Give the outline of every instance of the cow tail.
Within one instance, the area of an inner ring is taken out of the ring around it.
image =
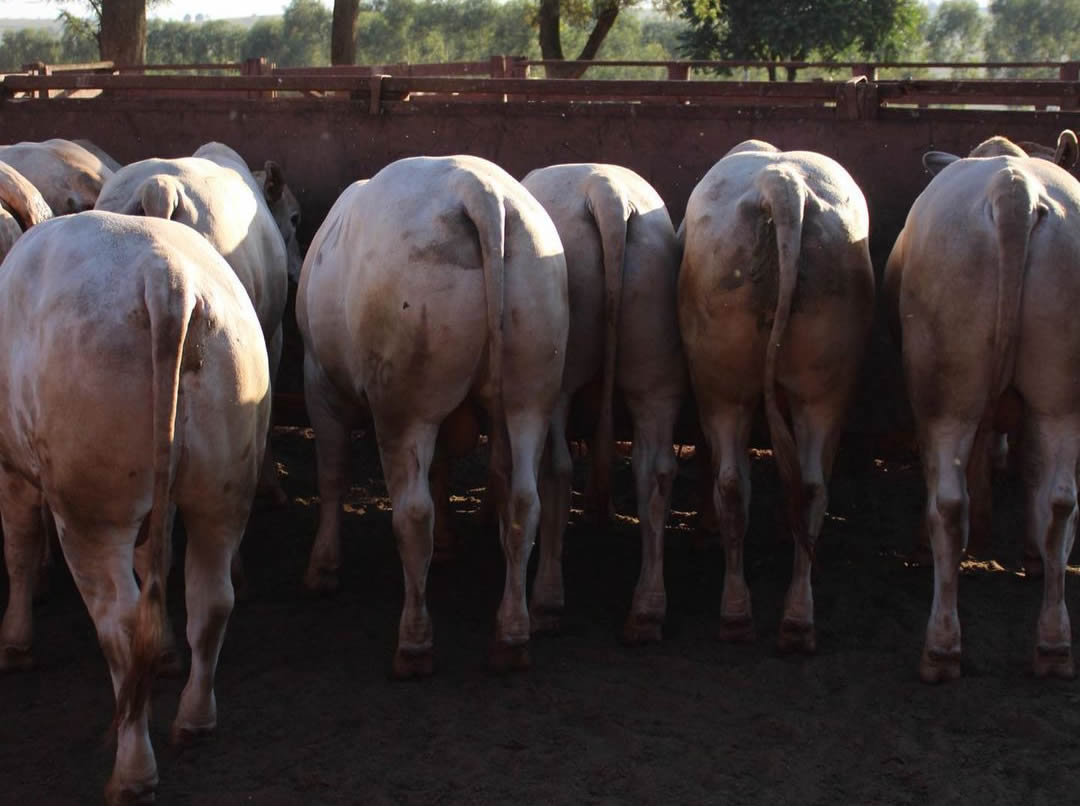
[[[162,647],[165,606],[171,486],[175,461],[175,434],[181,365],[188,329],[197,304],[194,295],[171,273],[147,282],[144,299],[149,316],[152,353],[153,459],[153,488],[151,509],[147,517],[146,530],[150,561],[146,579],[142,580],[141,593],[137,604],[131,644],[131,662],[118,691],[113,726],[114,730],[124,722],[134,720],[146,705]]]
[[[155,175],[144,181],[137,190],[129,208],[123,211],[128,214],[141,215],[169,220],[173,218],[180,206],[183,193],[183,185],[174,177],[166,175]]]
[[[772,164],[759,174],[756,184],[762,198],[762,212],[774,223],[778,260],[778,283],[777,304],[766,350],[764,374],[764,402],[774,455],[786,495],[789,521],[796,543],[802,546],[813,560],[815,549],[805,521],[805,495],[797,451],[793,435],[777,403],[776,376],[777,355],[788,326],[797,278],[807,191],[803,180],[788,168]]]
[[[604,292],[604,350],[602,370],[602,395],[600,413],[593,445],[592,467],[593,489],[606,508],[610,495],[614,440],[613,418],[617,347],[628,225],[633,208],[618,187],[607,177],[596,177],[586,188],[586,203],[599,232],[603,256]]]
[[[1022,172],[1012,167],[1007,167],[994,176],[990,184],[988,196],[988,212],[996,233],[998,254],[997,295],[991,364],[991,386],[987,411],[992,411],[998,399],[1009,384],[1014,371],[1017,343],[1017,333],[1029,243],[1034,227],[1048,210],[1039,200],[1037,191]]]
[[[477,229],[483,266],[488,344],[488,377],[491,391],[490,462],[490,478],[497,485],[495,501],[507,501],[512,465],[506,419],[503,383],[504,369],[504,332],[506,229],[506,201],[497,189],[470,174],[469,179],[462,187],[462,198],[466,214]]]

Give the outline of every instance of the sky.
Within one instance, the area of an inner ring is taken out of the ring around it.
[[[189,14],[194,18],[196,14],[203,14],[211,18],[229,18],[256,15],[279,15],[289,0],[210,0],[171,0],[171,2],[160,4],[149,12],[149,16],[170,19],[180,19]],[[58,3],[53,0],[1,0],[0,5],[0,18],[33,18],[54,19],[61,7],[75,12],[87,9],[84,4],[77,2]],[[324,5],[332,7],[332,0],[322,0]]]

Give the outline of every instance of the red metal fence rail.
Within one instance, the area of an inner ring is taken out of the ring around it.
[[[366,101],[370,110],[377,113],[392,104],[455,100],[470,101],[673,103],[687,105],[835,106],[838,116],[850,119],[874,117],[883,106],[910,105],[996,105],[1074,110],[1080,107],[1080,81],[1013,79],[868,81],[864,76],[843,81],[786,82],[750,81],[672,81],[494,78],[342,74],[331,72],[272,73],[268,75],[157,75],[93,72],[55,72],[44,75],[15,74],[4,77],[0,96],[12,99],[24,94],[46,99],[53,94],[97,90],[113,95],[190,95],[226,93],[238,97],[282,97],[280,93],[311,95],[333,93],[336,98]]]

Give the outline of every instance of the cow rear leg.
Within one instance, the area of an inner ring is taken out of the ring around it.
[[[791,411],[803,485],[804,508],[802,514],[810,546],[816,546],[821,533],[828,504],[828,484],[842,428],[842,417],[845,399],[839,398],[807,404],[792,399]],[[806,547],[795,540],[794,545],[792,580],[786,595],[777,644],[781,651],[809,653],[816,652],[816,636],[812,587],[812,558]]]
[[[529,614],[532,633],[559,633],[564,605],[564,591],[562,561],[564,532],[568,522],[571,503],[573,465],[566,434],[569,405],[569,395],[561,394],[553,411],[548,436],[547,449],[544,453],[540,479],[540,539],[538,568],[534,579]]]
[[[288,497],[281,484],[276,464],[271,449],[271,439],[273,427],[273,418],[271,414],[266,443],[257,491],[270,497],[274,507],[284,507],[288,502]],[[267,342],[269,368],[272,387],[276,387],[278,369],[280,362],[283,346],[283,330],[280,324]]]
[[[934,569],[934,594],[920,666],[920,677],[924,682],[931,683],[953,680],[961,676],[961,631],[957,607],[960,562],[967,545],[969,521],[969,497],[966,482],[966,472],[977,430],[976,424],[953,421],[938,421],[927,427],[923,451],[927,484],[927,528],[930,538]]]
[[[180,655],[171,619],[166,618],[163,627],[162,646],[157,673],[163,677],[179,677],[183,672],[183,661]],[[135,569],[139,580],[146,580],[151,560],[147,541],[135,547]],[[166,534],[165,541],[166,559],[164,577],[167,581],[172,562],[173,551],[172,536],[172,528],[175,521],[175,506],[170,506],[170,513],[166,519]]]
[[[434,506],[428,480],[438,432],[438,425],[417,423],[395,433],[377,423],[376,427],[382,464],[393,509],[392,524],[404,572],[404,604],[400,620],[398,642],[392,666],[393,675],[400,679],[428,676],[433,672],[433,643],[431,622],[426,605],[426,582],[433,551]]]
[[[310,591],[318,593],[331,593],[338,588],[341,557],[341,527],[343,499],[348,485],[348,474],[351,422],[345,416],[346,408],[339,402],[337,394],[319,367],[306,355],[304,366],[306,406],[315,434],[318,491],[320,500],[317,531],[304,577],[304,585]]]
[[[680,402],[677,398],[628,399],[634,426],[632,465],[635,481],[638,518],[641,532],[641,568],[623,633],[624,640],[629,643],[659,642],[662,636],[662,628],[666,615],[666,594],[664,582],[664,532],[676,470],[673,442],[673,432]]]
[[[1029,502],[1029,534],[1041,551],[1044,573],[1044,593],[1036,633],[1033,664],[1036,677],[1057,677],[1070,679],[1076,675],[1071,650],[1071,624],[1064,596],[1066,564],[1074,540],[1077,521],[1077,497],[1076,470],[1078,457],[1075,422],[1031,416],[1029,450],[1036,453],[1035,461],[1026,463],[1034,476],[1028,480]]]
[[[5,561],[9,579],[8,602],[0,627],[0,672],[28,670],[33,666],[32,651],[32,607],[37,575],[43,560],[46,538],[42,521],[41,493],[34,487],[12,473],[0,471],[0,512],[2,516]]]
[[[118,534],[113,530],[92,534],[76,534],[56,518],[61,546],[75,582],[92,619],[109,668],[115,697],[131,663],[131,637],[139,591],[132,571],[134,559],[132,548],[138,531],[133,528],[126,534]],[[156,765],[147,727],[149,700],[140,712],[121,722],[117,729],[117,751],[113,770],[105,790],[105,800],[108,805],[152,802],[158,781]]]
[[[506,573],[503,596],[497,613],[495,638],[492,654],[492,664],[496,672],[527,668],[529,664],[530,619],[526,603],[526,572],[540,517],[540,502],[537,487],[537,477],[543,445],[548,431],[548,419],[536,412],[507,413],[507,428],[510,444],[511,470],[509,496],[500,497],[500,538],[506,562]]]
[[[185,517],[188,538],[185,556],[185,589],[187,612],[187,638],[191,651],[191,665],[187,682],[181,695],[178,711],[171,730],[173,744],[182,745],[216,728],[216,704],[214,692],[215,673],[228,619],[234,605],[234,591],[230,567],[232,558],[238,549],[247,518],[245,511],[231,520],[199,514]]]
[[[753,641],[754,633],[750,593],[744,577],[744,542],[748,521],[751,484],[749,471],[748,442],[753,411],[748,405],[728,404],[709,413],[702,421],[713,462],[712,504],[721,533],[725,551],[725,572],[722,596],[720,638],[729,641]]]
[[[990,426],[985,425],[977,431],[967,469],[967,479],[970,501],[968,544],[966,550],[968,554],[977,556],[989,550],[991,539],[992,512],[991,491],[993,455],[998,437]]]

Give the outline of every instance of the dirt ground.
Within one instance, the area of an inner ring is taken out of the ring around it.
[[[692,463],[683,463],[665,550],[670,613],[663,643],[627,649],[617,639],[636,578],[639,550],[631,493],[620,493],[616,525],[605,535],[581,525],[579,511],[567,535],[565,634],[533,642],[531,671],[503,678],[489,673],[485,662],[504,571],[496,539],[459,516],[465,546],[456,561],[432,569],[428,600],[435,628],[436,675],[420,684],[388,680],[403,586],[384,489],[370,440],[357,437],[354,485],[346,521],[342,591],[332,599],[308,600],[299,585],[315,526],[314,461],[310,431],[278,429],[274,444],[293,503],[284,511],[257,510],[242,549],[256,597],[235,608],[216,681],[220,728],[208,741],[177,754],[166,741],[183,680],[160,680],[156,687],[152,725],[164,804],[313,804],[932,803],[1076,803],[1075,765],[1080,751],[1080,683],[1036,681],[1028,669],[1042,585],[1018,573],[1022,503],[1015,478],[997,480],[993,561],[968,565],[960,583],[966,676],[954,684],[930,688],[918,682],[916,669],[931,598],[931,571],[904,561],[922,512],[922,480],[917,464],[896,462],[861,469],[837,468],[815,585],[819,653],[813,658],[779,656],[774,646],[792,548],[778,536],[779,499],[771,458],[757,458],[746,569],[756,618],[757,642],[731,646],[716,640],[724,555],[719,545],[694,546]],[[105,664],[85,609],[62,565],[53,571],[50,597],[35,609],[35,671],[0,678],[0,802],[16,804],[98,803],[113,755],[103,738],[113,708]],[[458,471],[459,510],[473,510],[482,474],[475,463]],[[182,636],[182,573],[177,570],[169,587],[172,616]],[[1068,605],[1080,614],[1080,583],[1074,570],[1068,581]],[[622,461],[616,478],[618,491],[631,490],[628,462]]]

